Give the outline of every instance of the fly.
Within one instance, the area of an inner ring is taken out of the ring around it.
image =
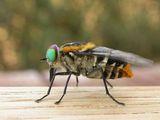
[[[131,66],[132,64],[139,65],[148,65],[152,64],[152,61],[134,54],[133,53],[129,53],[101,46],[96,46],[95,44],[88,42],[90,43],[71,42],[73,43],[67,43],[63,45],[59,48],[56,44],[51,45],[48,49],[46,53],[46,57],[41,59],[41,61],[46,61],[49,65],[49,73],[50,73],[49,77],[50,83],[49,88],[46,95],[45,95],[39,99],[36,100],[36,102],[40,102],[41,101],[50,94],[51,89],[56,76],[59,75],[68,75],[63,94],[62,95],[59,100],[55,102],[55,104],[59,104],[65,95],[67,90],[67,87],[71,77],[71,75],[75,75],[76,77],[77,87],[79,82],[78,77],[80,75],[86,76],[88,78],[98,79],[102,79],[105,89],[106,93],[112,100],[121,105],[125,105],[124,103],[120,102],[113,97],[110,93],[108,89],[108,84],[111,88],[113,86],[106,80],[111,79],[113,79],[126,77],[131,78],[133,75],[133,71],[132,73]],[[65,71],[63,72],[58,72],[57,69],[61,68]]]

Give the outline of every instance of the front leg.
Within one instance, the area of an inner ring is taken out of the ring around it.
[[[40,102],[46,97],[49,95],[55,78],[55,77],[56,76],[55,73],[56,73],[56,69],[52,68],[50,69],[50,81],[52,81],[50,82],[49,89],[48,89],[47,94],[40,98],[40,99],[38,99],[35,102],[39,103]],[[51,72],[53,72],[53,74],[51,74]],[[51,76],[52,75],[52,76]]]
[[[36,103],[40,102],[50,94],[53,83],[55,79],[55,76],[58,75],[67,75],[70,73],[68,72],[62,72],[56,73],[56,69],[52,68],[50,70],[50,83],[49,88],[46,95],[45,95],[39,99],[38,99],[34,102],[38,102]],[[52,72],[53,72],[53,73],[52,74]]]

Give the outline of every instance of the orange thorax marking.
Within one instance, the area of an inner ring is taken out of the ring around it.
[[[65,52],[76,51],[80,51],[78,50],[83,51],[94,48],[96,46],[92,43],[85,43],[87,44],[76,46],[67,46],[63,48],[63,52],[64,52],[67,53]]]

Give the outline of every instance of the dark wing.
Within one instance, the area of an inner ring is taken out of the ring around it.
[[[142,57],[138,55],[131,53],[125,52],[118,50],[116,50],[104,47],[98,47],[92,50],[93,54],[98,55],[102,55],[107,56],[112,59],[123,61],[134,65],[140,65],[144,66],[148,65],[146,66],[153,64],[153,61],[150,60]]]
[[[103,56],[107,56],[109,58],[125,62],[135,65],[139,65],[144,66],[152,65],[153,63],[154,62],[150,60],[142,57],[138,55],[132,53],[124,52],[119,50],[115,50],[110,48],[104,47],[97,47],[93,49],[88,52],[77,53],[77,54],[90,55]]]
[[[89,50],[95,48],[95,44],[89,42],[87,43],[73,42],[71,43],[67,43],[60,47],[60,52],[66,53],[71,52],[80,52]]]

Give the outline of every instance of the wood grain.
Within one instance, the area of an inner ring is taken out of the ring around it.
[[[160,120],[160,87],[115,87],[110,89],[110,93],[118,100],[127,104],[125,106],[118,105],[114,102],[106,95],[103,87],[69,87],[67,94],[59,105],[55,105],[54,102],[59,99],[63,91],[63,87],[57,87],[53,88],[50,96],[40,103],[36,103],[33,101],[44,95],[47,91],[47,87],[0,87],[0,120],[24,120],[28,119],[33,120],[51,119],[58,120],[91,120],[89,119],[96,120],[154,120]]]

